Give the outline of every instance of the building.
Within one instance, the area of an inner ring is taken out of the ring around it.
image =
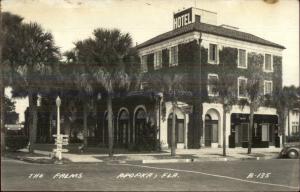
[[[190,8],[174,14],[174,29],[170,31],[157,36],[137,46],[141,61],[141,68],[144,74],[154,71],[178,71],[187,70],[190,75],[200,79],[192,79],[190,90],[194,93],[200,93],[200,97],[208,98],[200,100],[188,98],[181,98],[180,102],[181,106],[193,106],[193,113],[189,114],[180,110],[176,110],[176,139],[178,148],[222,147],[222,132],[223,112],[222,105],[214,101],[215,96],[209,83],[210,79],[218,78],[218,72],[222,64],[231,66],[233,71],[237,71],[236,82],[236,94],[239,99],[245,97],[243,87],[248,78],[243,74],[257,57],[262,63],[262,69],[265,74],[264,87],[262,91],[266,94],[282,87],[282,53],[284,47],[275,43],[268,41],[248,33],[241,32],[237,28],[226,25],[217,26],[217,13],[194,8]],[[170,101],[165,102],[166,118],[162,118],[159,109],[165,106],[155,107],[157,99],[147,99],[137,95],[134,104],[128,101],[128,106],[124,105],[115,111],[116,117],[116,132],[119,132],[121,142],[135,142],[139,131],[151,117],[157,120],[152,121],[158,127],[158,137],[163,147],[170,147],[170,120],[172,116],[172,109]],[[276,109],[268,107],[260,107],[254,117],[253,137],[254,147],[260,147],[279,146],[278,121]],[[247,142],[249,122],[249,107],[242,109],[238,106],[233,106],[230,113],[226,114],[226,138],[226,145],[230,147],[246,146]],[[196,91],[192,89],[201,89]]]
[[[286,120],[286,136],[292,136],[296,134],[297,133],[299,133],[299,109],[297,108],[293,108],[295,109],[289,110]]]
[[[222,147],[223,123],[223,108],[218,99],[218,94],[214,93],[211,81],[219,78],[223,66],[228,66],[234,77],[234,94],[237,100],[242,99],[247,99],[245,92],[245,86],[248,79],[247,72],[255,62],[262,65],[261,70],[264,74],[263,87],[260,91],[264,94],[271,94],[274,90],[282,88],[282,52],[285,48],[278,44],[266,40],[251,34],[240,31],[238,28],[227,25],[218,25],[217,18],[217,13],[195,8],[189,8],[173,14],[174,21],[172,30],[157,36],[137,46],[141,62],[139,67],[143,74],[158,73],[162,74],[183,72],[189,75],[184,79],[185,87],[191,94],[183,94],[177,98],[179,107],[175,110],[176,120],[176,138],[177,148]],[[162,148],[170,148],[171,138],[171,120],[173,115],[172,102],[168,96],[152,89],[146,80],[140,90],[117,96],[113,100],[113,108],[114,146],[119,147],[134,148],[159,139]],[[262,106],[255,113],[254,118],[253,137],[253,147],[279,147],[281,142],[278,125],[278,116],[275,108]],[[249,107],[242,108],[234,104],[226,116],[226,147],[247,147],[249,123]],[[88,133],[89,137],[94,137],[96,143],[108,145],[107,113],[105,100],[99,100],[96,116],[96,124]]]

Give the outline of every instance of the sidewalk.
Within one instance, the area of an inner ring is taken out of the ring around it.
[[[119,152],[112,157],[108,157],[107,149],[103,148],[95,147],[88,148],[87,150],[82,152],[75,150],[76,146],[69,146],[69,148],[75,148],[67,153],[63,153],[63,157],[65,160],[65,162],[82,163],[98,163],[112,161],[120,163],[124,163],[132,161],[144,163],[161,163],[184,162],[218,161],[248,160],[251,159],[256,160],[273,159],[277,158],[281,148],[252,148],[252,153],[247,155],[247,148],[226,148],[227,155],[226,157],[222,156],[223,148],[212,148],[190,149],[176,149],[176,156],[172,157],[170,154],[170,150],[165,150],[161,152],[152,152],[147,153],[139,152],[132,153],[134,152],[123,150],[114,150]],[[34,151],[34,154],[28,154],[25,160],[39,163],[44,161],[46,162],[53,163],[52,155],[52,150],[54,147],[54,145],[46,145],[42,144],[37,146],[37,150]],[[26,149],[19,150],[24,153],[29,151]]]

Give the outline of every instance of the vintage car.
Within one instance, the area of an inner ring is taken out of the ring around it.
[[[298,142],[294,143],[289,143],[285,144],[283,148],[280,153],[280,157],[285,157],[295,159],[300,157],[300,143]]]

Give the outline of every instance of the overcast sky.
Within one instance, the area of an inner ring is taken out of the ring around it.
[[[268,4],[261,0],[154,0],[53,0],[2,0],[3,11],[9,11],[24,17],[24,22],[34,21],[40,23],[46,30],[51,32],[54,36],[56,44],[60,47],[62,52],[72,48],[74,42],[91,36],[93,29],[100,27],[107,28],[118,28],[123,32],[129,32],[135,43],[142,43],[148,39],[172,29],[173,22],[172,19],[174,12],[184,8],[195,7],[216,12],[218,13],[218,24],[226,24],[238,27],[242,31],[250,33],[282,45],[286,47],[283,53],[283,85],[299,85],[299,0],[280,0],[274,4]],[[17,111],[20,112],[26,107],[27,103],[23,101],[18,101]]]

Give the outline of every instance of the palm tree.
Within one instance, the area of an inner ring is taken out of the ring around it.
[[[22,24],[21,28],[18,34],[18,41],[19,45],[18,47],[18,51],[13,53],[13,62],[18,76],[14,78],[13,91],[13,96],[18,97],[23,97],[28,96],[29,100],[29,126],[30,131],[29,144],[29,151],[32,152],[33,150],[33,145],[36,140],[37,118],[37,107],[36,109],[37,95],[46,90],[51,80],[51,74],[53,65],[58,61],[59,57],[59,52],[58,48],[54,44],[54,40],[52,34],[44,31],[40,25],[36,23],[28,23]]]
[[[112,124],[113,120],[112,101],[114,94],[119,89],[125,88],[128,89],[130,84],[130,79],[128,75],[128,74],[121,70],[119,71],[111,72],[105,68],[103,67],[95,71],[95,76],[97,80],[104,88],[106,93],[107,101],[108,122],[109,152],[109,156],[113,156],[113,129]]]
[[[88,40],[80,41],[75,43],[75,48],[71,51],[65,52],[65,54],[67,61],[65,65],[60,66],[60,70],[62,78],[61,80],[67,89],[73,90],[73,94],[76,94],[78,99],[82,105],[83,123],[83,137],[84,135],[83,143],[86,148],[88,144],[87,137],[88,130],[87,121],[89,111],[89,107],[91,99],[93,99],[93,94],[95,93],[96,89],[93,82],[94,79],[92,75],[91,64],[92,63],[90,60],[91,58],[86,51],[92,50],[89,39]],[[69,91],[64,89],[63,93],[67,93]],[[70,99],[73,100],[75,99]]]
[[[1,111],[1,116],[0,114],[1,120],[1,155],[5,154],[4,153],[5,147],[5,133],[4,120],[5,116],[4,105],[4,95],[5,87],[11,84],[13,75],[14,53],[18,48],[17,42],[19,37],[15,34],[18,34],[23,18],[17,15],[12,14],[8,12],[2,13],[1,8],[1,1],[0,4],[0,91],[0,95],[1,103],[0,101]]]
[[[248,106],[249,104],[250,114],[250,124],[248,130],[248,149],[247,153],[249,154],[251,153],[252,143],[252,132],[253,126],[254,112],[256,112],[260,106],[262,106],[265,100],[265,96],[262,90],[263,90],[263,81],[264,75],[262,71],[262,67],[261,64],[257,63],[252,63],[247,72],[248,73],[247,77],[248,77],[245,88],[247,99],[244,99],[240,100],[240,105],[243,106],[247,104]]]
[[[290,110],[296,107],[297,106],[299,106],[298,96],[299,94],[297,88],[294,86],[291,86],[287,87],[283,87],[283,89],[281,89],[275,90],[272,98],[275,106],[278,112],[279,116],[279,122],[281,129],[281,130],[283,137],[283,146],[286,142],[286,133],[285,135],[286,129],[286,119],[289,114]]]
[[[179,92],[184,92],[184,84],[187,77],[185,73],[181,73],[170,71],[168,72],[157,72],[147,73],[144,78],[147,83],[149,83],[149,87],[154,91],[162,92],[163,94],[171,99],[172,105],[172,112],[173,110],[172,121],[171,142],[171,156],[175,156],[176,154],[176,137],[175,133],[176,125],[176,119],[175,110],[181,108],[178,106],[177,99],[178,95],[179,97]]]
[[[131,78],[126,72],[126,68],[129,66],[125,66],[124,63],[129,54],[132,47],[132,41],[131,37],[128,33],[122,34],[119,30],[115,29],[114,30],[96,29],[94,32],[96,48],[98,54],[97,55],[100,61],[101,67],[96,70],[95,71],[94,75],[98,83],[102,85],[106,94],[107,101],[108,123],[109,150],[109,156],[113,156],[113,132],[112,121],[113,123],[112,103],[113,95],[117,92],[123,90],[128,90],[130,86],[131,82]],[[131,60],[131,62],[137,62],[132,60]]]
[[[71,52],[67,53],[69,60],[75,60],[79,65],[75,76],[77,80],[76,84],[87,89],[85,92],[92,94],[96,92],[95,90],[101,91],[106,96],[107,100],[109,144],[109,156],[113,156],[113,129],[112,124],[113,120],[112,107],[112,99],[117,92],[125,89],[126,91],[130,86],[131,78],[126,72],[130,71],[126,65],[127,64],[132,65],[132,62],[136,62],[136,56],[130,56],[132,53],[132,39],[128,33],[122,34],[118,29],[109,30],[99,28],[101,29],[95,29],[93,33],[93,38],[89,38],[75,43],[75,49]],[[81,66],[81,70],[79,70],[79,66]]]
[[[223,156],[226,156],[226,113],[230,112],[232,105],[236,102],[235,85],[234,87],[236,80],[235,75],[233,74],[231,69],[223,64],[221,67],[223,67],[222,68],[218,74],[218,78],[217,79],[213,79],[209,82],[208,82],[212,87],[212,91],[214,95],[218,96],[218,100],[221,105],[222,103],[223,111],[223,130],[222,128],[223,136]]]

